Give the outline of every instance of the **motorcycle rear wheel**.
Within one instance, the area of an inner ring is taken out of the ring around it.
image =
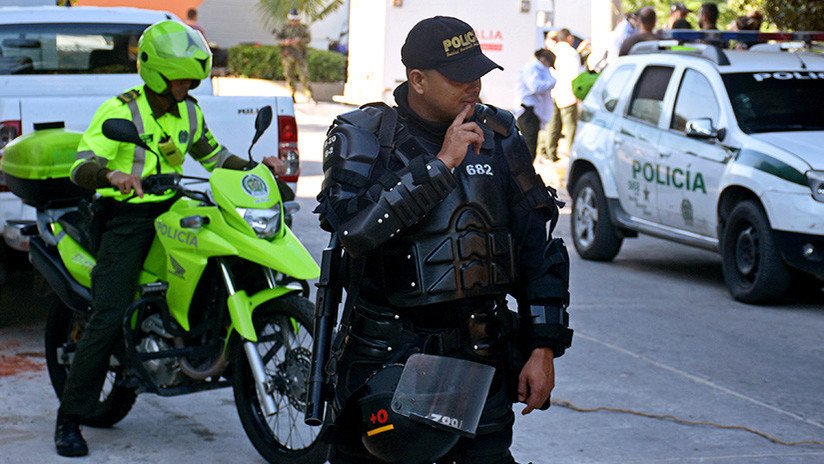
[[[270,463],[287,464],[321,464],[326,462],[327,446],[324,440],[328,422],[319,427],[310,427],[303,422],[306,400],[306,381],[310,373],[314,305],[307,299],[296,293],[291,293],[257,309],[254,314],[255,328],[259,338],[257,347],[262,357],[266,374],[276,391],[274,398],[278,411],[272,416],[267,417],[263,411],[246,354],[241,343],[237,344],[233,358],[234,366],[233,387],[236,405],[243,428],[257,451]]]
[[[85,325],[80,316],[58,301],[50,308],[46,325],[45,336],[45,350],[48,373],[58,399],[62,398],[64,388],[70,366],[61,360],[58,350],[75,345],[81,335]],[[92,414],[80,420],[83,425],[99,428],[109,428],[127,416],[136,401],[137,394],[134,389],[119,385],[124,376],[122,369],[111,365],[96,409]]]

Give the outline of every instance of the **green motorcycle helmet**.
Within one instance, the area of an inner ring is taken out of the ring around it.
[[[145,84],[154,92],[162,94],[168,90],[170,81],[182,79],[192,79],[192,88],[197,87],[202,80],[210,76],[212,64],[212,54],[202,35],[187,25],[173,20],[164,20],[152,25],[145,30],[138,41],[138,71]]]

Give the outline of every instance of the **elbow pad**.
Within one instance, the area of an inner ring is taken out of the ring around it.
[[[540,347],[548,347],[552,349],[556,358],[562,356],[567,348],[571,346],[573,330],[569,329],[569,315],[564,305],[551,305],[532,305],[528,307],[529,312],[523,320],[521,332],[524,339],[525,347],[529,352],[533,349]]]
[[[398,182],[387,190],[382,191],[379,200],[342,225],[341,242],[346,250],[355,257],[375,249],[406,228],[413,225],[438,204],[456,187],[457,182],[445,164],[435,158],[427,162],[421,157],[414,160],[408,171],[401,175]]]

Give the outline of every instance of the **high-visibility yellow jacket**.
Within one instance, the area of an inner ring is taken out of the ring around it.
[[[103,122],[114,117],[131,120],[144,141],[156,152],[161,153],[157,148],[158,143],[168,136],[182,155],[189,153],[209,171],[222,165],[232,154],[217,142],[205,123],[203,113],[193,98],[188,97],[177,104],[178,116],[170,112],[154,117],[142,84],[104,102],[96,112],[78,147],[77,159],[72,168],[72,179],[76,182],[76,170],[87,163],[94,163],[100,167],[142,177],[158,173],[158,162],[160,166],[160,173],[182,173],[182,165],[172,165],[162,154],[158,156],[132,144],[114,141],[105,137],[102,132]],[[101,196],[132,203],[158,202],[171,198],[175,194],[171,192],[161,195],[146,195],[142,198],[130,194],[124,194],[110,187],[96,189]]]

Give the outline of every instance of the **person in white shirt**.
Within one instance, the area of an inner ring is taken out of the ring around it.
[[[534,58],[524,65],[520,71],[517,86],[515,108],[513,113],[517,118],[517,124],[534,161],[536,155],[538,132],[550,119],[553,111],[552,99],[550,92],[556,82],[548,69],[554,66],[555,57],[553,53],[546,49],[539,49],[534,53]]]
[[[614,61],[619,56],[619,52],[624,41],[628,38],[637,33],[637,15],[634,13],[627,13],[624,17],[615,27],[611,33],[611,42],[606,59],[610,62]]]
[[[573,92],[572,82],[580,73],[582,68],[580,56],[572,45],[574,38],[568,29],[561,29],[554,39],[555,43],[551,48],[556,57],[555,64],[555,73],[556,83],[551,93],[553,100],[553,114],[550,120],[549,127],[548,155],[552,161],[559,161],[557,153],[560,138],[563,133],[565,149],[568,154],[574,138],[577,122],[578,112],[577,105],[578,101]]]

